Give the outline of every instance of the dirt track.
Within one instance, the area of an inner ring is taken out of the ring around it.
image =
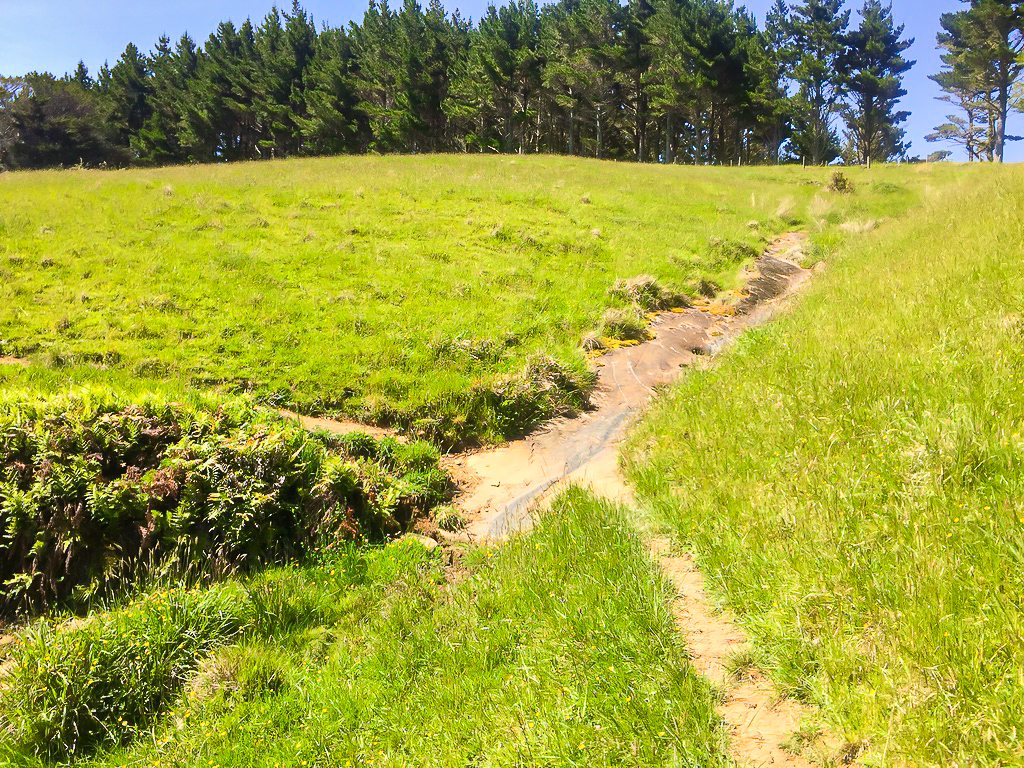
[[[597,492],[616,470],[618,444],[659,387],[672,383],[682,369],[713,358],[730,342],[746,330],[766,322],[777,311],[781,301],[805,282],[810,273],[797,263],[807,236],[795,233],[782,236],[773,243],[748,277],[746,293],[733,303],[702,302],[690,309],[661,313],[653,325],[654,340],[610,352],[601,358],[597,385],[592,400],[594,408],[576,418],[555,420],[541,431],[501,447],[454,457],[447,462],[447,468],[457,479],[462,490],[457,502],[470,521],[466,534],[471,539],[498,538],[531,527],[536,504],[567,481],[594,486]]]
[[[473,539],[495,539],[531,527],[540,501],[568,482],[589,486],[598,494],[623,503],[632,502],[632,492],[618,471],[618,447],[627,430],[660,387],[674,380],[682,369],[712,359],[742,332],[770,320],[785,299],[806,282],[810,273],[799,264],[807,236],[791,234],[776,239],[748,277],[746,293],[732,305],[706,302],[686,311],[661,313],[653,327],[655,339],[637,346],[614,351],[602,358],[593,410],[577,418],[554,421],[544,431],[500,448],[454,458],[448,468],[465,486],[458,502],[471,521],[466,534]],[[703,577],[689,554],[673,555],[669,539],[650,541],[651,555],[678,593],[673,609],[678,629],[688,643],[694,668],[724,691],[719,711],[730,732],[730,756],[739,765],[809,768],[812,763],[780,746],[816,718],[812,709],[777,694],[772,685],[757,669],[749,666],[741,680],[732,680],[727,673],[728,659],[748,643],[745,634],[729,617],[716,613],[704,589]],[[806,750],[824,758],[836,750],[827,747],[828,738],[811,726]]]
[[[634,499],[618,468],[618,448],[627,431],[659,389],[673,381],[684,368],[711,361],[744,331],[767,322],[811,274],[799,264],[808,237],[794,233],[777,238],[747,277],[746,291],[731,303],[703,302],[691,309],[660,313],[653,326],[654,339],[636,346],[613,351],[601,358],[592,410],[576,418],[556,420],[534,435],[498,448],[450,457],[445,464],[462,490],[457,502],[471,523],[462,535],[476,540],[499,539],[531,527],[541,503],[568,482],[591,487],[599,495],[628,504]],[[650,554],[677,591],[673,611],[680,634],[687,640],[694,668],[724,692],[719,712],[730,732],[730,755],[737,765],[810,768],[810,761],[780,746],[806,727],[805,751],[824,761],[837,752],[829,736],[812,727],[816,719],[813,709],[779,695],[759,670],[748,666],[739,680],[730,679],[727,670],[729,658],[748,643],[745,634],[730,618],[715,611],[705,591],[702,576],[690,554],[674,554],[669,539],[650,541]],[[310,419],[287,413],[307,427],[339,432],[371,431],[359,425]]]

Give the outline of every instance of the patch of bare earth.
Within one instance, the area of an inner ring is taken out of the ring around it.
[[[10,366],[29,367],[30,365],[29,361],[19,358],[7,356],[0,356],[0,366]]]
[[[404,442],[405,438],[401,437],[394,431],[386,428],[363,424],[355,422],[305,416],[285,409],[281,409],[277,412],[285,418],[297,422],[305,429],[311,431],[323,431],[338,435],[357,433],[363,433],[378,438],[393,437]]]
[[[767,322],[811,274],[800,265],[808,236],[791,232],[776,239],[744,278],[745,290],[723,300],[701,300],[690,308],[659,313],[650,329],[655,338],[638,345],[611,351],[598,359],[598,380],[591,399],[593,408],[577,417],[557,419],[526,438],[495,448],[449,457],[444,464],[463,490],[456,501],[470,523],[463,535],[471,539],[496,539],[530,527],[543,501],[571,482],[596,489],[612,481],[606,468],[616,466],[619,443],[658,390],[674,381],[684,369],[709,362],[746,330]],[[618,488],[608,495],[628,501],[628,489]]]
[[[17,642],[17,636],[12,634],[0,634],[0,693],[7,689],[8,685],[6,678],[13,672],[16,662],[10,655]]]

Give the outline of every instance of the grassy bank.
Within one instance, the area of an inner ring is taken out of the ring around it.
[[[328,556],[322,564],[289,574],[278,599],[262,602],[285,607],[260,611],[261,624],[247,619],[222,649],[195,662],[176,699],[115,730],[131,746],[97,753],[82,765],[357,766],[565,765],[569,766],[723,766],[722,744],[709,688],[692,673],[668,608],[668,589],[620,511],[575,491],[563,497],[537,530],[498,550],[469,551],[454,585],[445,585],[439,552],[429,553],[412,543],[359,553],[360,565],[352,566],[353,553]],[[9,718],[14,702],[53,700],[40,690],[58,676],[34,673],[26,679],[36,698],[5,693],[0,708]],[[47,764],[31,755],[42,743],[28,738],[6,754],[15,766]],[[295,601],[316,606],[315,610],[288,610]],[[50,653],[48,663],[58,666],[67,654]],[[271,573],[262,578],[276,584],[282,578]],[[314,617],[297,625],[286,618]],[[39,651],[31,651],[32,663],[41,663]],[[32,705],[14,711],[27,718]]]
[[[820,705],[841,735],[883,764],[1004,764],[1020,762],[1024,704],[1024,576],[1019,566],[1024,552],[1024,260],[1024,174],[1018,168],[990,168],[932,196],[923,211],[842,246],[793,310],[772,326],[747,336],[714,370],[683,378],[634,435],[628,453],[629,475],[666,525],[696,552],[710,585],[752,633],[758,660],[789,692]]]
[[[133,399],[98,388],[83,388],[66,395],[48,397],[25,391],[6,391],[0,397],[0,618],[73,605],[82,610],[96,599],[122,592],[138,581],[160,573],[195,583],[304,557],[335,541],[379,541],[409,528],[450,496],[450,481],[438,465],[438,450],[426,443],[311,433],[244,399],[198,399],[189,406],[153,395]]]
[[[444,445],[513,435],[583,403],[587,381],[580,343],[622,299],[608,294],[616,281],[650,273],[664,286],[687,293],[732,287],[740,263],[775,233],[796,226],[860,226],[905,212],[945,170],[876,169],[870,176],[852,170],[856,194],[836,196],[825,188],[831,172],[820,169],[740,169],[639,166],[559,158],[456,156],[328,159],[119,172],[79,171],[3,174],[0,182],[0,354],[27,358],[32,368],[0,367],[3,378],[41,388],[88,380],[132,392],[160,387],[174,397],[187,390],[255,393],[261,400],[316,413],[335,412],[370,421],[398,424]]]

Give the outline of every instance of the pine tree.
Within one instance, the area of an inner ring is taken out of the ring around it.
[[[695,45],[695,19],[692,5],[675,0],[654,0],[653,12],[648,21],[647,30],[651,63],[647,78],[651,109],[662,124],[661,161],[667,163],[675,162],[684,131],[686,115],[690,106],[696,103],[700,81],[698,62],[700,55]]]
[[[963,29],[967,21],[967,11],[942,14],[940,18],[941,31],[937,35],[938,46],[945,51],[941,57],[943,68],[941,72],[928,76],[939,85],[943,92],[939,99],[952,104],[963,112],[963,116],[956,114],[947,115],[947,122],[937,127],[934,132],[925,137],[928,142],[947,141],[964,145],[969,162],[986,158],[991,161],[994,156],[991,138],[991,98],[992,82],[987,67],[979,71],[970,66],[970,61],[962,55],[965,45],[965,34]]]
[[[971,103],[982,103],[988,118],[988,133],[995,162],[1003,162],[1006,139],[1006,125],[1012,90],[1024,69],[1024,4],[1010,0],[971,0],[969,9],[957,13],[943,14],[942,19],[943,31],[938,34],[938,45],[947,51],[943,59],[947,85],[972,95]]]
[[[131,143],[142,163],[159,164],[187,161],[190,157],[186,144],[187,129],[185,118],[190,98],[190,84],[198,72],[198,56],[194,42],[186,33],[172,50],[168,37],[161,37],[150,60],[152,94],[151,99],[152,113]]]
[[[645,80],[651,65],[649,39],[646,33],[646,21],[654,11],[649,0],[629,0],[624,12],[623,28],[621,39],[622,53],[621,64],[622,70],[619,77],[621,100],[632,138],[631,147],[634,161],[643,162],[649,159],[648,137],[650,116],[650,103]]]
[[[116,131],[118,143],[125,147],[130,145],[132,137],[137,135],[152,114],[150,73],[148,60],[142,55],[134,44],[129,43],[119,60],[111,70],[103,86],[104,94],[110,106],[110,116]]]
[[[397,16],[389,7],[386,0],[372,0],[364,16],[363,24],[353,28],[351,37],[356,66],[353,73],[353,81],[359,100],[359,109],[366,115],[372,136],[369,149],[379,151],[400,151],[406,148],[405,139],[409,133],[408,123],[409,113],[406,105],[407,95],[405,91],[399,38],[400,34]]]
[[[850,67],[849,89],[852,103],[844,109],[848,128],[848,134],[854,153],[853,162],[867,164],[873,161],[886,161],[905,152],[906,146],[903,142],[904,131],[898,126],[909,117],[909,112],[896,110],[897,101],[907,93],[902,87],[902,77],[916,62],[903,60],[902,55],[913,43],[913,39],[902,40],[904,26],[894,26],[891,5],[883,6],[880,0],[866,0],[861,13],[860,27],[850,35]]]
[[[79,85],[85,90],[89,90],[93,87],[94,83],[84,62],[80,60],[77,65],[75,72],[68,78]]]
[[[798,95],[794,102],[796,109],[794,142],[799,153],[815,165],[827,164],[839,155],[838,138],[833,127],[833,118],[848,86],[849,54],[846,33],[850,18],[850,10],[842,11],[843,0],[806,0],[802,4],[793,6],[790,24],[795,59],[792,76],[798,88]]]
[[[316,53],[306,74],[305,97],[307,116],[296,118],[302,133],[303,145],[310,154],[320,155],[364,151],[369,143],[369,127],[365,116],[358,108],[359,101],[352,83],[352,71],[355,59],[350,39],[344,29],[327,29],[318,37]]]
[[[496,132],[495,138],[504,151],[521,152],[527,150],[527,126],[540,98],[543,65],[540,50],[540,21],[538,9],[533,0],[514,0],[509,5],[498,8],[491,6],[480,24],[471,50],[476,66],[472,68],[476,73],[482,74],[490,91],[485,108],[491,115],[489,122]]]
[[[756,123],[756,135],[763,148],[763,159],[778,164],[781,159],[781,148],[791,132],[792,111],[788,90],[788,76],[792,53],[792,43],[789,24],[789,12],[784,0],[777,0],[767,14],[765,28],[750,49],[750,63],[754,85],[751,94]]]

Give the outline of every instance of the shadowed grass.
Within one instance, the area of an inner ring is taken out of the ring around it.
[[[790,693],[820,705],[847,740],[868,747],[874,764],[1009,764],[1022,760],[1019,735],[1024,724],[1024,604],[1024,577],[1019,566],[1024,552],[1024,300],[1024,261],[1024,175],[1018,168],[990,168],[931,198],[926,210],[850,242],[829,258],[829,266],[787,317],[743,340],[714,370],[683,378],[631,439],[627,464],[639,491],[676,535],[694,548],[710,585],[742,619],[754,642],[756,659]]]

